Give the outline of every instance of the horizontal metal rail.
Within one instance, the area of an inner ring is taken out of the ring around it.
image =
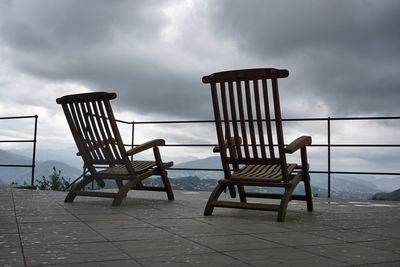
[[[331,121],[361,121],[374,120],[378,121],[383,120],[400,120],[400,116],[368,116],[364,117],[328,117],[306,118],[297,118],[281,119],[285,122],[317,122],[315,121],[325,122],[327,126],[327,144],[311,144],[312,147],[327,147],[327,160],[328,166],[326,171],[311,170],[310,173],[327,174],[328,176],[328,197],[331,198],[331,174],[342,175],[386,175],[395,176],[400,175],[400,172],[365,172],[343,171],[333,171],[331,168],[331,148],[338,147],[372,148],[378,147],[387,148],[396,148],[400,147],[400,144],[331,144]],[[134,147],[138,144],[134,144],[134,138],[135,126],[140,125],[147,125],[152,124],[156,125],[165,124],[210,124],[216,122],[213,120],[167,120],[165,121],[134,121],[130,122],[124,121],[119,121],[119,122],[132,125],[132,129],[131,144],[126,146]],[[165,147],[213,147],[218,144],[185,144],[166,144]],[[222,171],[222,169],[204,168],[205,169],[197,168],[170,168],[171,170],[202,171]]]

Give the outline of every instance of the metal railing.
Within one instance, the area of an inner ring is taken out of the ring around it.
[[[31,143],[33,144],[32,153],[32,164],[0,164],[0,167],[29,168],[31,168],[31,186],[35,185],[34,184],[35,163],[36,159],[36,149],[37,137],[37,133],[38,115],[35,115],[31,116],[24,116],[4,117],[0,117],[0,120],[13,120],[30,119],[34,119],[34,126],[33,139],[18,139],[0,140],[0,143]]]
[[[332,162],[331,152],[332,148],[337,147],[383,147],[387,148],[394,147],[400,147],[400,144],[332,144],[331,141],[332,130],[331,123],[333,121],[363,121],[370,120],[374,121],[389,120],[400,120],[400,116],[389,116],[385,117],[331,117],[309,118],[303,118],[283,119],[282,121],[302,122],[311,121],[318,121],[326,123],[327,137],[327,143],[319,144],[311,144],[312,147],[327,147],[327,170],[310,170],[310,173],[327,174],[328,199],[331,197],[331,178],[332,174],[347,175],[388,175],[392,176],[399,175],[400,177],[400,172],[362,172],[338,171],[340,170],[332,171],[331,168],[331,160]],[[138,145],[134,143],[135,131],[135,126],[138,125],[151,124],[155,125],[164,124],[208,124],[215,123],[214,120],[182,120],[160,121],[134,121],[130,122],[128,121],[116,120],[120,123],[131,125],[131,144],[125,144],[128,146],[133,147]],[[183,143],[179,144],[166,144],[167,147],[213,147],[217,144],[188,144]],[[224,171],[221,169],[193,168],[178,168],[170,168],[171,170],[202,171]]]

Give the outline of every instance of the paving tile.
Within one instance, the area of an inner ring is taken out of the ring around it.
[[[115,228],[118,229],[137,228],[150,227],[151,225],[140,220],[133,218],[131,218],[127,220],[116,220],[108,221],[110,220],[89,221],[88,221],[84,223],[95,230],[107,229],[111,229]]]
[[[169,266],[173,267],[186,266],[222,266],[220,267],[227,266],[250,266],[245,263],[222,254],[216,253],[206,253],[208,254],[190,255],[177,256],[163,257],[157,257],[153,258],[139,259],[138,262],[144,266],[154,267],[161,266]]]
[[[13,213],[11,213],[7,215],[5,214],[0,215],[0,224],[2,224],[15,223],[16,221],[15,217]]]
[[[102,221],[107,220],[105,221],[122,220],[128,220],[132,218],[133,217],[124,214],[118,213],[99,213],[95,214],[77,214],[76,216],[79,220],[86,221]]]
[[[379,235],[389,238],[396,238],[400,239],[400,229],[399,225],[395,225],[397,226],[384,227],[374,228],[366,228],[360,229],[358,230],[367,233]]]
[[[168,239],[174,236],[173,234],[164,230],[159,228],[149,227],[145,227],[141,228],[129,228],[121,229],[117,228],[105,229],[99,229],[96,231],[107,239],[107,240],[111,241],[134,240],[153,240]]]
[[[171,256],[182,255],[205,253],[210,252],[214,252],[208,248],[194,242],[178,237],[170,237],[172,238],[157,240],[152,240],[130,241],[122,241],[114,242],[114,244],[125,252],[133,258],[138,259],[142,258]]]
[[[106,261],[101,261],[85,262],[71,263],[67,264],[57,265],[55,266],[62,267],[139,267],[143,265],[139,264],[136,260],[108,260]]]
[[[363,220],[336,220],[331,222],[332,225],[339,228],[348,229],[373,228],[378,227],[387,227],[394,226],[398,225],[398,219],[386,219],[384,220],[380,218],[373,218],[375,219]]]
[[[400,254],[400,239],[388,239],[386,240],[377,240],[365,242],[357,242],[358,245],[365,246],[375,248],[381,250],[383,250]]]
[[[34,223],[26,224],[28,223],[21,224],[21,238],[24,245],[31,244],[49,244],[72,243],[90,242],[103,241],[106,239],[94,231],[88,226],[81,222],[54,222],[52,223]]]
[[[6,248],[0,247],[0,266],[25,266],[24,263],[23,257],[20,248]]]
[[[17,224],[15,221],[11,223],[0,223],[0,233],[18,233],[18,229]]]
[[[158,227],[175,226],[183,226],[208,225],[205,223],[194,219],[186,218],[161,218],[157,219],[143,219],[144,221],[149,223],[150,224]]]
[[[351,230],[326,230],[324,231],[314,231],[313,234],[319,236],[326,237],[339,240],[341,241],[350,242],[366,241],[379,240],[388,239],[380,235],[378,235]]]
[[[330,259],[313,254],[295,248],[285,247],[280,248],[273,248],[253,250],[246,250],[230,252],[226,252],[225,254],[254,266],[272,266],[282,267],[289,266],[287,267],[300,266],[311,266],[315,267],[319,266],[323,267],[328,266],[348,266],[348,264],[332,259]]]
[[[394,262],[383,262],[375,264],[370,264],[360,265],[360,267],[399,267],[400,265],[400,261],[396,261]]]
[[[305,246],[322,244],[326,244],[341,243],[341,241],[329,238],[317,236],[309,233],[303,232],[285,232],[281,233],[269,233],[253,234],[253,236],[277,243],[282,245],[289,246]]]
[[[191,238],[189,239],[204,246],[209,247],[219,252],[241,250],[260,249],[264,248],[283,247],[276,243],[257,238],[252,236],[246,235],[227,235],[225,236],[210,236]]]
[[[18,247],[20,247],[20,238],[18,234],[0,234],[0,248]]]
[[[57,215],[59,214],[54,214],[52,215],[21,215],[17,217],[18,221],[18,222],[22,223],[45,222],[71,222],[78,221],[78,219],[74,216],[70,214],[63,214]]]
[[[36,245],[32,245],[24,246],[24,252],[27,264],[28,265],[46,265],[50,264],[73,263],[97,261],[119,260],[130,259],[127,255],[114,246],[113,244],[105,242],[97,242],[95,243],[87,243],[65,244],[43,245],[44,244]]]
[[[351,264],[372,264],[376,263],[385,262],[400,261],[400,254],[393,253],[364,246],[362,246],[352,243],[345,243],[341,244],[334,244],[314,246],[309,246],[301,247],[301,249],[309,252],[334,259]]]
[[[183,237],[195,237],[202,236],[223,235],[240,234],[240,232],[226,227],[221,226],[209,225],[196,225],[192,226],[184,226],[168,227],[164,227],[167,231]]]
[[[139,219],[145,219],[143,220],[150,219],[154,219],[173,218],[181,218],[186,217],[166,210],[162,210],[150,208],[148,209],[144,209],[139,212],[135,210],[135,211],[124,210],[123,212],[128,215]]]
[[[241,233],[250,234],[271,233],[277,233],[293,231],[283,227],[283,225],[282,224],[278,224],[274,223],[273,224],[267,223],[263,224],[259,223],[255,223],[253,224],[229,224],[225,227],[232,229]]]
[[[248,224],[252,224],[257,223],[256,221],[244,218],[240,218],[228,216],[204,216],[194,219],[208,224],[215,225],[222,225],[220,224],[229,225]]]

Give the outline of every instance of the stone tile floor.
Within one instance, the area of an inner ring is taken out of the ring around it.
[[[110,199],[77,197],[74,203],[63,203],[66,193],[59,192],[24,190],[7,187],[0,187],[0,266],[196,266],[371,266],[400,266],[400,202],[373,202],[331,201],[315,198],[315,211],[309,214],[305,209],[305,204],[300,202],[290,202],[286,223],[276,223],[276,212],[268,212],[216,208],[212,217],[203,217],[202,213],[209,193],[200,193],[175,191],[176,201],[167,201],[165,194],[157,192],[130,192],[121,207],[112,207]]]

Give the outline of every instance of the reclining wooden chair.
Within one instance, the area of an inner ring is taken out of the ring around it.
[[[224,171],[224,179],[220,180],[210,196],[204,212],[205,216],[211,215],[215,206],[219,207],[249,209],[278,211],[277,221],[284,221],[289,200],[306,200],[308,212],[313,210],[313,205],[306,148],[311,142],[311,136],[301,136],[285,147],[284,143],[278,87],[278,79],[287,77],[289,73],[285,70],[273,69],[249,69],[220,72],[203,77],[203,83],[210,84],[211,88],[216,129],[218,140],[218,146],[214,148],[214,153],[219,151]],[[238,190],[240,202],[218,200],[223,191],[229,188],[232,197],[235,197],[235,185]],[[296,164],[287,164],[286,159],[286,153],[292,153],[300,149],[301,158],[301,166]],[[264,187],[281,188],[281,193],[245,191],[245,187]],[[246,198],[267,198],[280,199],[280,204],[249,203]],[[304,181],[305,195],[293,195],[294,190],[300,181]],[[276,128],[275,134],[272,129]]]
[[[129,190],[132,189],[156,191],[166,191],[169,201],[174,199],[173,192],[165,169],[173,166],[173,162],[162,162],[158,146],[165,145],[165,140],[159,139],[150,141],[126,151],[117,126],[110,103],[110,100],[117,98],[115,93],[96,92],[97,93],[91,93],[68,95],[57,99],[57,103],[61,104],[79,152],[78,153],[82,158],[84,162],[84,167],[87,168],[90,174],[84,176],[82,180],[72,187],[64,202],[72,202],[76,196],[88,196],[113,198],[112,206],[119,206]],[[104,179],[114,179],[118,187],[118,193],[104,192],[97,190],[85,191],[85,186],[94,180],[101,181]],[[155,161],[131,161],[128,157],[139,153],[152,147],[154,153]],[[153,175],[157,175],[161,176],[164,187],[155,187],[143,186],[142,180]]]

